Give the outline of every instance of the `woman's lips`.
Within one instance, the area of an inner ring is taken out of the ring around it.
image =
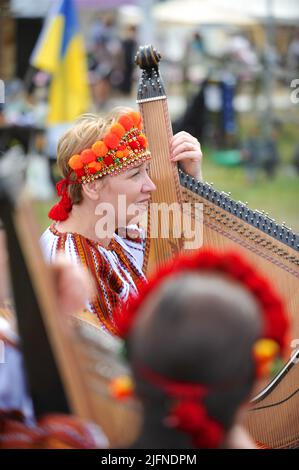
[[[151,198],[146,198],[146,199],[139,201],[136,202],[138,203],[148,203],[150,199]]]

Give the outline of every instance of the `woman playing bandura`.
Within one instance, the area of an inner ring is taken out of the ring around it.
[[[96,323],[111,333],[117,334],[112,311],[127,300],[130,293],[136,295],[138,282],[146,279],[142,271],[144,242],[141,230],[126,231],[126,235],[122,237],[116,232],[121,228],[130,226],[132,215],[137,212],[139,218],[146,211],[151,192],[155,190],[155,185],[148,174],[151,155],[148,149],[147,140],[143,132],[140,114],[128,108],[116,108],[105,118],[87,115],[82,117],[59,141],[57,159],[58,165],[64,179],[57,184],[57,191],[61,199],[49,212],[49,217],[56,221],[42,235],[41,242],[48,261],[53,262],[59,251],[63,251],[72,262],[84,265],[92,274],[96,282],[97,295],[89,301],[84,315],[86,320]],[[179,161],[183,169],[192,176],[199,178],[201,174],[201,161],[202,155],[199,142],[189,134],[181,132],[173,137],[171,144],[171,158],[173,162]],[[120,202],[125,201],[126,210],[124,214],[120,210]]]

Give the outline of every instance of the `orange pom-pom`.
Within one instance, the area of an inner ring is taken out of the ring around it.
[[[115,134],[121,139],[124,135],[126,132],[125,128],[119,123],[114,123],[116,124],[112,125],[110,131]]]
[[[273,362],[276,356],[278,355],[280,348],[277,342],[272,339],[266,338],[261,339],[257,340],[253,348],[253,354],[255,358],[256,364],[256,373],[258,377],[268,376]]]
[[[109,132],[104,138],[104,142],[108,148],[113,149],[119,144],[120,140],[119,136],[111,132]]]
[[[146,146],[148,145],[146,136],[144,134],[140,134],[137,138],[137,139],[142,147],[144,148],[148,147]]]
[[[134,126],[134,122],[131,116],[129,115],[124,115],[120,117],[118,121],[125,129],[127,131],[133,128]]]
[[[77,154],[75,154],[69,159],[68,163],[71,169],[74,170],[78,170],[83,168],[83,163],[81,159],[81,156]]]
[[[124,153],[123,151],[122,151],[117,151],[116,153],[116,157],[121,159],[122,157],[123,159]]]
[[[141,132],[143,129],[143,125],[141,120],[140,123],[138,124],[138,128]]]
[[[133,121],[134,125],[134,126],[138,128],[138,127],[141,122],[141,116],[139,112],[133,111],[134,112],[129,113],[129,115]]]
[[[123,151],[123,155],[124,157],[128,157],[130,155],[131,151],[127,148]]]
[[[104,167],[105,166],[103,162],[92,162],[88,165],[88,169],[90,169],[90,168],[96,171],[96,172],[101,171]]]
[[[110,392],[113,397],[117,399],[121,399],[126,398],[133,397],[134,393],[134,384],[131,378],[127,376],[121,376],[112,380],[110,384]]]
[[[108,149],[106,145],[103,141],[97,141],[92,145],[92,149],[94,153],[95,153],[97,157],[104,157],[108,151]]]
[[[97,156],[96,155],[93,151],[94,150],[88,149],[86,149],[81,152],[81,159],[84,164],[88,164],[92,162],[93,161],[95,161]]]

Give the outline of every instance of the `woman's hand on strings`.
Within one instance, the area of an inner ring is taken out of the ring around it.
[[[195,178],[200,181],[202,180],[202,172],[201,165],[203,154],[202,156],[201,146],[198,140],[185,131],[181,131],[175,135],[172,139],[171,144],[171,162],[179,162],[184,172]]]

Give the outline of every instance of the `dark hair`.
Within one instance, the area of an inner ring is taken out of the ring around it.
[[[164,429],[162,425],[171,401],[161,390],[144,380],[138,372],[140,367],[144,366],[169,379],[206,385],[210,388],[209,394],[203,401],[210,416],[223,425],[227,431],[232,425],[241,404],[248,399],[254,382],[255,374],[255,365],[252,353],[253,344],[258,338],[262,327],[259,308],[253,296],[243,287],[223,276],[212,274],[185,273],[165,280],[149,297],[142,307],[128,338],[128,353],[132,366],[136,382],[137,393],[143,403],[145,417],[144,426],[140,440],[136,444],[144,447],[154,445],[152,439],[160,439],[162,446],[190,447],[190,443],[183,434],[172,430],[169,443],[163,442]]]

